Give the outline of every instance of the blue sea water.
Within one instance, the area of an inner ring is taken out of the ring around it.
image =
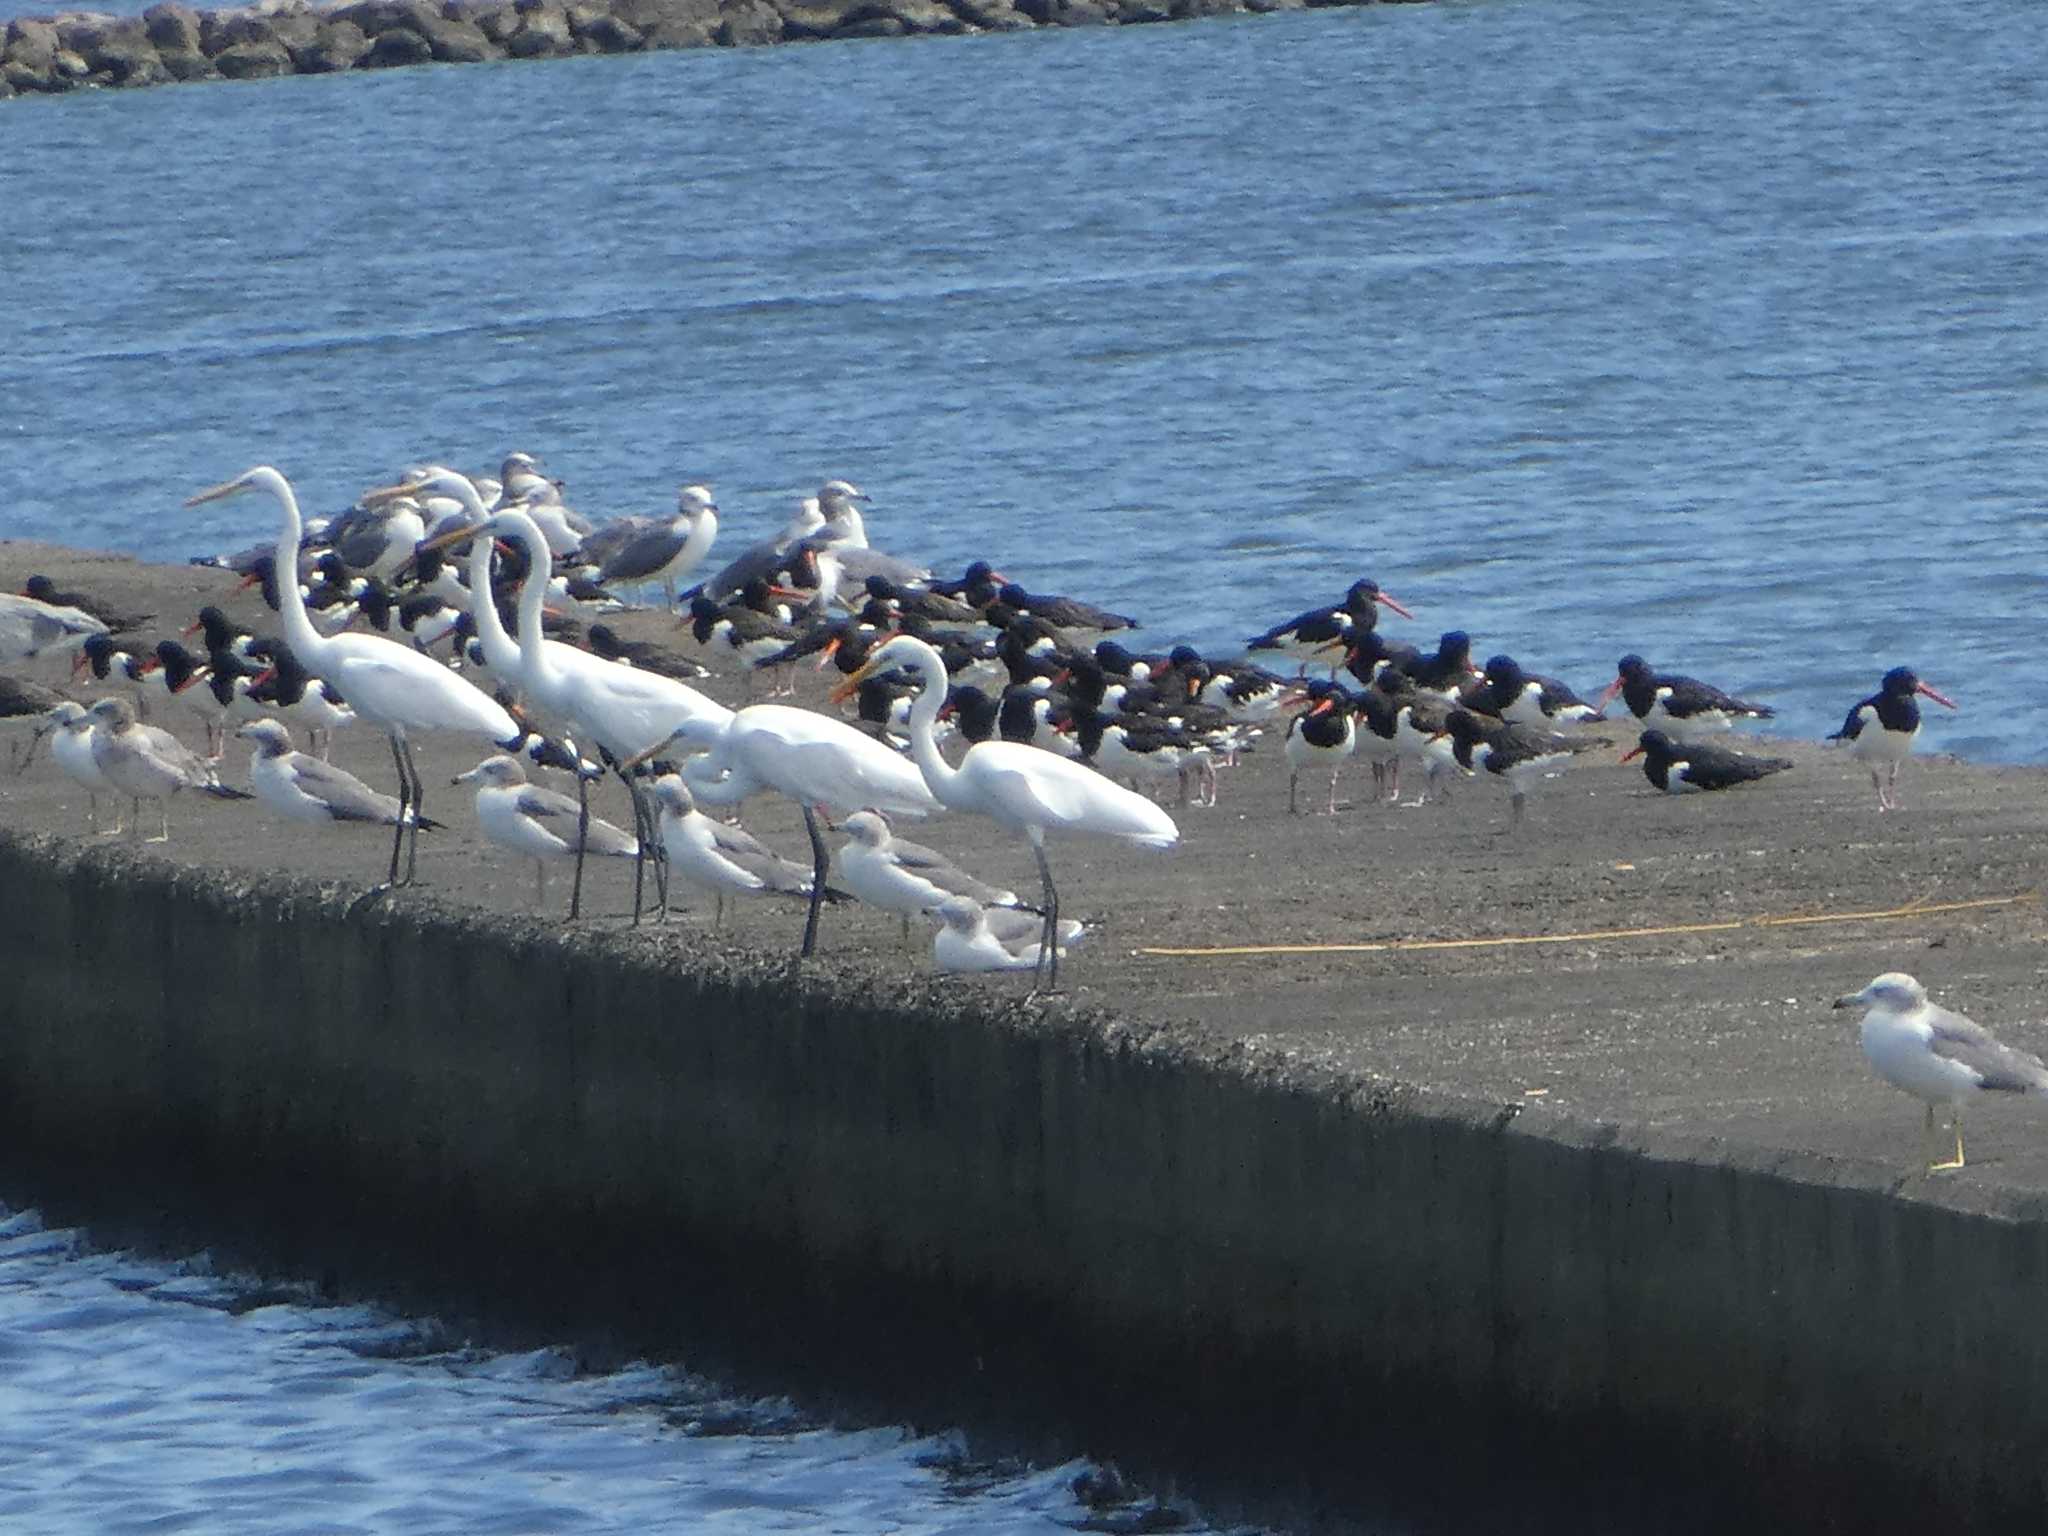
[[[1929,743],[1977,757],[2037,760],[2048,732],[2048,695],[2030,687],[2048,379],[2043,11],[2020,0],[1966,0],[1939,13],[1901,3],[1454,3],[1170,26],[518,63],[6,102],[0,109],[0,263],[12,301],[0,348],[0,506],[8,530],[171,557],[246,543],[270,530],[252,502],[180,512],[180,496],[267,459],[325,510],[422,457],[484,468],[514,446],[537,451],[591,514],[657,510],[686,479],[714,482],[734,540],[779,523],[797,493],[844,474],[873,491],[876,542],[951,567],[986,553],[1033,588],[1071,591],[1139,614],[1149,637],[1224,647],[1369,573],[1419,613],[1401,634],[1426,643],[1451,626],[1591,690],[1624,650],[1772,700],[1795,735],[1828,731],[1888,664],[1909,662],[1965,707],[1932,723]]]
[[[541,1533],[901,1533],[905,1536],[1063,1536],[1077,1529],[1173,1529],[1198,1536],[1213,1530],[1193,1509],[1132,1490],[1109,1502],[1077,1496],[1076,1478],[1102,1483],[1102,1470],[1081,1462],[1048,1467],[976,1458],[956,1436],[826,1426],[787,1400],[745,1398],[677,1367],[643,1364],[599,1372],[581,1370],[567,1351],[546,1347],[515,1353],[479,1349],[432,1319],[407,1319],[217,1272],[204,1253],[171,1262],[92,1248],[76,1230],[47,1228],[34,1210],[0,1210],[0,1528],[43,1536],[192,1532],[213,1536],[406,1532],[406,1536],[537,1536]]]

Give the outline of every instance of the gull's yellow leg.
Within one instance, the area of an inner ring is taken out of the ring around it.
[[[1962,1135],[1960,1106],[1952,1110],[1952,1123],[1954,1134],[1954,1146],[1952,1160],[1930,1164],[1930,1171],[1947,1171],[1962,1168],[1964,1164],[1964,1152]]]

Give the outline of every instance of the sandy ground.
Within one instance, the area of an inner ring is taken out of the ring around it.
[[[1364,769],[1347,771],[1340,814],[1290,816],[1278,740],[1223,775],[1220,807],[1179,811],[1182,845],[1164,856],[1078,841],[1053,847],[1067,912],[1100,921],[1061,973],[1073,1000],[1146,1021],[1182,1021],[1348,1071],[1616,1125],[1668,1127],[1755,1148],[1822,1154],[1914,1182],[1921,1108],[1868,1075],[1849,1016],[1827,1003],[1883,970],[1902,969],[2015,1042],[2048,1054],[2040,974],[2048,925],[2037,897],[2048,869],[2048,773],[1922,757],[1906,767],[1901,814],[1881,816],[1860,766],[1815,744],[1770,742],[1796,769],[1731,793],[1666,798],[1619,758],[1625,732],[1535,798],[1527,822],[1510,836],[1506,793],[1490,781],[1460,784],[1449,803],[1402,809],[1372,803]],[[380,830],[291,826],[261,808],[188,796],[174,804],[165,856],[209,867],[277,866],[366,887],[382,877],[389,844]],[[222,572],[0,541],[0,588],[16,591],[31,572],[159,617],[137,650],[182,627],[206,600],[260,629],[270,616]],[[421,878],[442,896],[519,907],[532,903],[532,869],[481,841],[466,792],[447,781],[486,753],[483,745],[442,738],[421,746],[429,810],[448,830],[421,841]],[[2021,1189],[2048,1189],[2048,1118],[2021,1102],[1983,1106],[1969,1119],[1970,1168],[1942,1179]],[[825,914],[821,967],[928,968],[928,933],[904,950],[895,917],[846,904]],[[949,815],[912,831],[991,881],[1036,888],[1029,848],[976,818]],[[12,826],[83,835],[85,803],[44,754],[22,774],[0,774],[0,815]],[[707,906],[672,921],[695,942],[794,949],[803,923],[797,904],[745,902],[714,936]],[[1357,945],[1578,935],[1557,942],[1231,956],[1151,954],[1148,950],[1229,945]],[[340,735],[334,760],[387,789],[393,774],[384,740],[359,726]],[[796,858],[806,850],[799,816],[767,798],[749,808],[749,829]],[[630,866],[594,867],[593,923],[624,924],[630,901]],[[1965,901],[2000,903],[1897,918],[1759,925],[1765,916],[1829,916]],[[688,643],[663,614],[643,612],[612,619],[624,634]],[[821,705],[830,676],[804,669],[799,699]],[[729,672],[704,685],[718,698],[740,703],[745,684]],[[599,813],[629,819],[622,790],[604,786]],[[1602,938],[1615,930],[1737,924],[1699,931]],[[567,871],[550,881],[550,906],[566,911]],[[996,977],[958,983],[1021,990],[1029,978]],[[242,743],[223,766],[233,783],[246,773]],[[196,744],[196,720],[168,722]]]

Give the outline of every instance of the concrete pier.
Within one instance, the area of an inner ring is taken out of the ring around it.
[[[1792,743],[1800,767],[1748,792],[1673,802],[1612,761],[1575,767],[1510,844],[1479,785],[1448,808],[1288,818],[1277,752],[1226,776],[1220,811],[1183,813],[1186,847],[1167,861],[1061,849],[1070,901],[1109,920],[1060,1001],[1028,1004],[1012,985],[930,978],[878,914],[830,913],[820,962],[789,959],[798,913],[762,906],[725,939],[698,920],[649,933],[485,909],[519,881],[486,865],[455,794],[437,790],[450,831],[422,861],[434,888],[357,905],[383,841],[276,832],[250,806],[175,805],[168,854],[61,834],[78,808],[43,763],[0,796],[0,1196],[96,1206],[160,1201],[256,1242],[279,1262],[369,1286],[406,1274],[481,1311],[524,1298],[643,1349],[665,1345],[678,1291],[702,1282],[819,1351],[860,1333],[905,1376],[1031,1374],[1103,1444],[1143,1430],[1168,1458],[1219,1442],[1254,1447],[1259,1473],[1306,1496],[1356,1462],[1398,1460],[1439,1482],[1637,1471],[1670,1500],[1655,1529],[1774,1516],[1788,1529],[2034,1528],[2048,1512],[2048,1127],[2024,1106],[1989,1107],[1972,1120],[1971,1167],[1936,1179],[1913,1168],[1921,1108],[1871,1080],[1828,997],[1896,964],[2036,1050],[2042,774],[1929,761],[1913,767],[1905,815],[1878,819],[1852,765]],[[1396,945],[1359,954],[1163,958],[1160,947],[1301,935]],[[136,570],[167,620],[215,574]],[[1567,937],[1544,947],[1400,948],[1459,935]],[[2004,904],[1859,919],[1898,902],[1983,898]],[[1775,927],[1713,920],[1796,909],[1829,922]],[[1609,941],[1599,932],[1674,916],[1680,931]],[[450,746],[426,762],[431,786],[466,757]],[[351,766],[374,775],[380,745],[357,736]],[[1873,872],[1906,859],[1905,886],[1871,890]],[[923,834],[965,856],[957,820]]]
[[[632,1292],[714,1252],[737,1264],[796,1265],[799,1288],[954,1292],[1043,1339],[1090,1340],[1069,1381],[1118,1380],[1120,1398],[1223,1410],[1255,1379],[1319,1408],[1315,1448],[1373,1428],[1384,1406],[1358,1402],[1352,1427],[1323,1416],[1368,1388],[1450,1420],[1488,1403],[1523,1444],[1534,1425],[1571,1426],[1677,1461],[1688,1455],[1858,1529],[1879,1509],[1941,1511],[1972,1524],[2044,1509],[2048,1227],[2033,1196],[1903,1197],[1858,1170],[1515,1114],[1508,1108],[1308,1072],[1197,1034],[1171,1035],[943,988],[820,986],[772,959],[752,965],[429,906],[349,915],[348,894],[281,879],[219,880],[120,853],[10,835],[0,842],[0,931],[10,986],[0,1028],[0,1153],[13,1176],[120,1181],[138,1169],[225,1194],[331,1265],[303,1222],[347,1232],[355,1277],[424,1266],[484,1279],[494,1267],[530,1264],[537,1232],[574,1290]],[[646,1297],[639,1316],[602,1320],[629,1337],[662,1329]],[[588,1270],[644,1266],[637,1283]]]

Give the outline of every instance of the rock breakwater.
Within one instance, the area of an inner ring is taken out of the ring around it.
[[[0,54],[0,98],[23,94],[451,63],[918,34],[951,34],[1166,21],[1209,15],[1303,9],[1313,0],[437,0],[353,0],[322,6],[303,0],[267,0],[253,7],[203,11],[167,0],[134,17],[78,12],[8,22]]]

